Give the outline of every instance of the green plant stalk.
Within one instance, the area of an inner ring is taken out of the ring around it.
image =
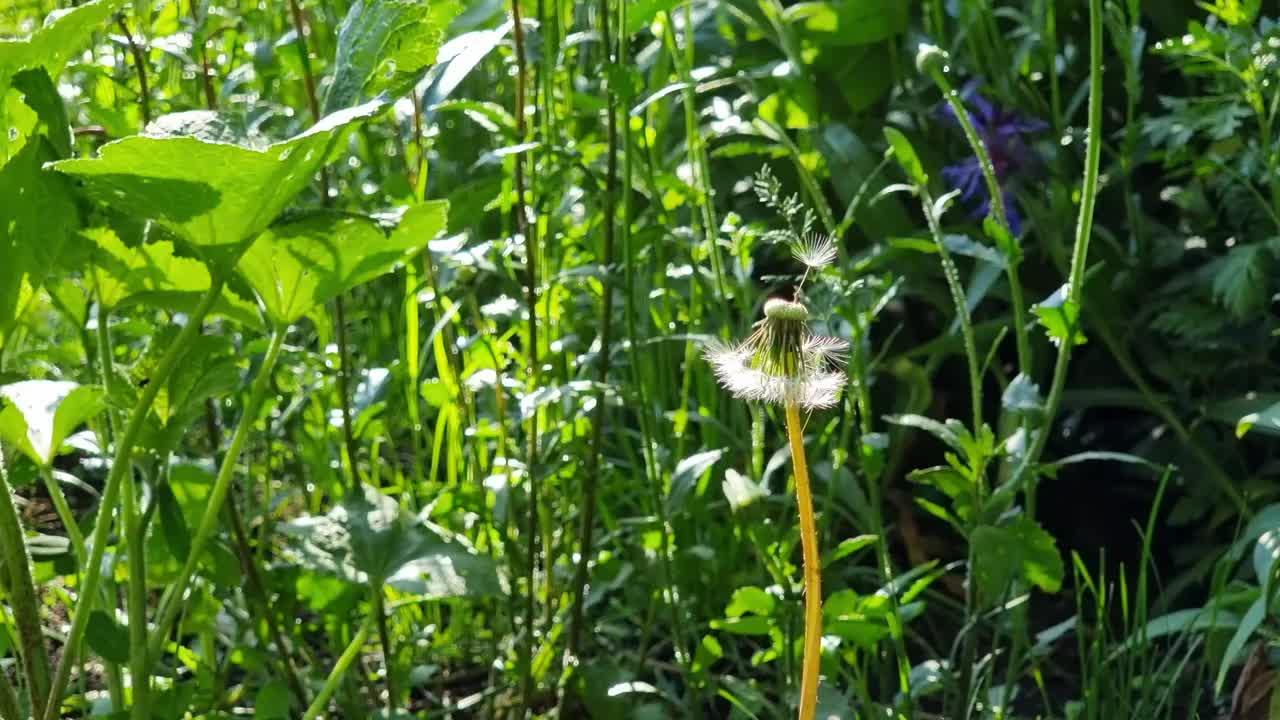
[[[717,239],[720,230],[714,207],[714,190],[711,185],[711,176],[700,129],[697,123],[695,82],[692,76],[692,68],[694,60],[694,44],[691,2],[685,2],[684,7],[685,53],[681,53],[677,43],[672,18],[669,13],[664,24],[666,41],[677,72],[683,85],[682,96],[688,158],[693,169],[699,207],[702,217],[704,240],[707,244],[718,293],[721,298],[728,298],[729,294]]]
[[[98,369],[102,379],[102,385],[109,397],[112,392],[114,381],[112,349],[109,321],[111,311],[99,301],[96,331],[99,365]],[[123,673],[118,663],[106,662],[106,672],[108,689],[110,693],[112,712],[123,710],[124,692]],[[102,437],[102,447],[109,448],[117,435],[122,424],[117,411],[111,407],[107,407],[107,427]],[[109,603],[113,594],[112,588],[104,588],[102,595]],[[81,568],[85,567],[82,561]]]
[[[397,714],[398,706],[398,689],[395,678],[394,647],[388,626],[383,590],[379,588],[374,593],[375,604],[372,610],[376,618],[378,632],[384,658],[384,671],[386,675],[386,687],[388,695],[388,715],[393,717]]]
[[[593,550],[596,509],[607,403],[603,389],[597,393],[589,452],[586,459],[582,484],[582,498],[579,557],[571,590],[572,594],[571,615],[566,646],[566,656],[575,658],[580,648],[584,611],[583,604]],[[602,293],[600,315],[600,350],[598,378],[602,389],[607,384],[611,357],[613,300],[612,270],[615,244],[618,166],[617,92],[610,82],[607,86],[606,121],[607,154],[603,216]],[[605,63],[613,63],[608,0],[600,0],[599,11]]]
[[[39,611],[39,604],[31,569],[31,560],[2,455],[0,453],[0,554],[7,580],[9,599],[18,633],[22,662],[34,715],[43,713],[43,702],[49,686],[47,650],[44,641]]]
[[[224,282],[220,274],[215,274],[208,289],[169,348],[159,362],[135,404],[122,434],[118,440],[110,471],[103,490],[98,519],[94,529],[82,590],[75,608],[63,655],[56,668],[43,714],[37,715],[43,720],[55,720],[60,708],[60,700],[70,676],[71,665],[78,654],[101,578],[101,567],[111,526],[111,514],[118,502],[125,474],[131,471],[132,455],[151,407],[161,388],[166,385],[168,378],[199,332],[204,318],[220,297]]]
[[[128,575],[127,604],[129,647],[129,667],[132,691],[130,716],[132,720],[145,720],[150,717],[149,699],[150,687],[150,671],[147,648],[147,598],[145,542],[145,529],[140,517],[135,483],[132,475],[126,475],[122,492],[122,520],[128,545]]]
[[[147,648],[151,660],[160,657],[170,626],[183,606],[183,600],[205,547],[216,531],[219,515],[232,484],[238,459],[252,430],[270,385],[271,376],[282,349],[288,328],[275,328],[272,333],[266,355],[250,389],[242,414],[220,467],[200,521],[192,540],[188,556],[178,577],[168,588],[161,600],[154,627],[149,637]]]
[[[981,371],[981,364],[977,351],[973,328],[958,270],[949,251],[946,247],[938,219],[934,213],[933,200],[926,188],[921,187],[917,189],[921,199],[923,212],[938,250],[943,271],[961,327],[962,339],[968,367],[972,412],[973,432],[978,432],[983,425]]]
[[[338,689],[347,671],[359,656],[362,648],[367,640],[375,622],[375,612],[370,612],[334,666],[327,678],[322,688],[304,714],[303,720],[316,720],[327,708],[329,701]]]
[[[536,610],[535,574],[539,518],[539,485],[537,459],[539,444],[538,413],[535,409],[528,421],[526,460],[526,480],[528,484],[528,504],[525,533],[527,537],[525,576],[526,588],[523,634],[519,649],[519,661],[521,676],[521,716],[526,714],[532,703],[534,687],[533,651]],[[540,376],[539,365],[537,300],[538,296],[538,244],[529,225],[524,202],[525,181],[524,172],[524,154],[515,155],[513,163],[514,202],[512,206],[515,230],[523,234],[526,246],[526,302],[529,315],[528,329],[527,368],[530,389],[537,388]],[[511,0],[512,29],[517,70],[515,78],[514,109],[517,136],[524,143],[528,134],[525,114],[528,73],[523,24],[518,0]]]
[[[803,437],[803,424],[796,404],[789,402],[786,406],[786,424],[795,478],[804,571],[805,609],[804,613],[805,623],[802,674],[798,720],[812,720],[816,715],[821,656],[822,618],[821,565],[811,490]]]
[[[1066,301],[1080,306],[1098,186],[1102,137],[1102,19],[1101,0],[1090,0],[1090,52],[1089,113],[1085,164],[1080,207],[1069,275]],[[1056,415],[1065,386],[1067,371],[1074,346],[1073,338],[1069,337],[1059,345],[1051,386],[1045,405],[1046,423],[1051,423]],[[1049,434],[1047,425],[1036,436],[1023,467],[1028,468],[1038,461],[1047,444]],[[1069,328],[1069,332],[1074,336],[1075,328]]]
[[[52,467],[41,466],[41,475],[57,514],[60,520],[66,529],[77,562],[82,568],[87,556],[84,536],[59,484],[53,475]]]
[[[979,164],[991,201],[992,214],[1004,232],[1013,237],[1001,188],[989,153],[972,123],[971,119],[958,94],[941,68],[935,67],[930,71],[930,76],[939,87],[961,126],[967,141]],[[1026,305],[1018,270],[1021,262],[1020,251],[1007,258],[1007,273],[1010,289],[1019,372],[1030,378],[1032,372],[1028,325],[1026,319]]]
[[[0,720],[23,720],[17,693],[10,682],[6,673],[0,672]]]

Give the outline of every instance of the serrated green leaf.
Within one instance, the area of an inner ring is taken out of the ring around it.
[[[393,97],[401,94],[414,85],[435,61],[448,24],[458,12],[453,3],[442,0],[358,0],[350,8],[339,29],[334,66],[337,70],[324,100],[325,112],[331,112],[384,92]]]
[[[0,414],[0,437],[17,446],[37,464],[46,467],[51,465],[66,438],[79,426],[105,409],[105,397],[101,388],[94,386],[80,386],[73,382],[44,380],[31,380],[0,386],[0,400],[3,404]]]
[[[1053,537],[1032,520],[1023,515],[1004,526],[982,526],[975,529],[970,538],[974,566],[972,572],[980,595],[986,603],[996,602],[1004,595],[1015,580],[1030,583],[1049,593],[1057,592],[1061,588],[1064,572],[1064,565]]]
[[[1085,344],[1086,339],[1079,322],[1080,309],[1078,304],[1067,299],[1067,286],[1063,285],[1045,300],[1032,307],[1041,325],[1056,346],[1071,337],[1075,345]]]
[[[256,292],[272,321],[281,326],[292,323],[314,308],[350,289],[390,270],[422,248],[444,228],[447,214],[447,201],[436,201],[417,206],[406,213],[399,227],[388,236],[371,220],[365,217],[328,213],[319,214],[268,229],[245,252],[239,263],[239,270]]]
[[[23,101],[36,115],[45,130],[44,134],[59,157],[70,157],[72,146],[72,133],[65,106],[47,70],[42,67],[22,70],[13,77],[12,86],[23,95]]]
[[[232,265],[248,243],[270,224],[301,190],[311,183],[315,172],[328,160],[330,153],[350,127],[379,113],[386,105],[379,100],[333,113],[299,135],[261,150],[189,137],[130,137],[103,145],[98,159],[74,159],[51,164],[56,170],[82,179],[87,193],[123,213],[153,219],[190,244],[210,263],[223,268]]]

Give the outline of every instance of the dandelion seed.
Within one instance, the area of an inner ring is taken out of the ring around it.
[[[830,265],[836,260],[837,252],[833,239],[829,236],[812,232],[796,245],[793,249],[793,257],[798,261],[812,270],[818,270]]]
[[[809,312],[802,303],[774,298],[765,303],[765,315],[749,338],[738,343],[711,342],[704,351],[704,356],[712,366],[719,381],[729,392],[739,399],[785,405],[795,405],[808,409],[830,408],[838,402],[846,377],[838,368],[847,353],[848,345],[841,339],[812,335],[808,328]]]

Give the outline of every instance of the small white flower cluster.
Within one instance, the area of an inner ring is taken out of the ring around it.
[[[799,303],[774,298],[765,305],[765,318],[758,323],[756,331],[746,340],[734,343],[713,341],[704,349],[704,356],[712,366],[720,383],[738,399],[786,405],[794,404],[807,409],[829,408],[837,404],[847,377],[841,368],[848,351],[848,345],[843,339],[809,334],[807,323],[807,310]]]

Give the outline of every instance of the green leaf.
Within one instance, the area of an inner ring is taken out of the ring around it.
[[[390,584],[404,591],[431,598],[489,595],[501,591],[501,582],[492,564],[446,531],[402,511],[397,502],[365,484],[326,515],[301,517],[281,527],[292,542],[292,555],[305,567],[355,583],[377,586]]]
[[[963,521],[972,518],[976,504],[976,492],[972,482],[951,467],[940,466],[912,471],[907,475],[910,481],[934,488],[952,501],[955,516]]]
[[[1228,643],[1221,660],[1214,688],[1215,694],[1221,694],[1229,671],[1244,649],[1246,644],[1250,640],[1266,618],[1267,612],[1266,596],[1264,592],[1252,604],[1241,619],[1239,624]]]
[[[1235,319],[1241,320],[1251,316],[1261,309],[1268,297],[1268,281],[1271,275],[1270,267],[1276,243],[1274,239],[1268,242],[1245,244],[1238,244],[1208,266],[1207,272],[1211,273],[1213,296],[1226,308]]]
[[[51,13],[40,28],[24,38],[0,38],[0,101],[5,98],[15,77],[21,70],[41,68],[51,78],[56,78],[67,61],[84,46],[92,34],[116,10],[124,5],[124,0],[97,0],[67,10]],[[0,167],[18,149],[10,148],[9,127],[3,102],[0,102],[0,127],[7,130],[0,133]],[[0,192],[0,197],[11,197]],[[60,141],[55,137],[55,146]]]
[[[732,511],[736,512],[759,500],[769,496],[768,490],[735,470],[731,468],[725,471],[725,478],[722,482],[721,486]]]
[[[681,509],[683,505],[698,487],[700,480],[724,454],[725,449],[715,449],[696,453],[680,460],[672,474],[667,500],[668,509],[676,510]]]
[[[891,126],[886,126],[883,130],[884,135],[893,151],[894,157],[907,175],[917,186],[926,186],[928,182],[928,176],[914,148],[906,136],[899,130]]]
[[[1061,588],[1064,572],[1064,565],[1053,538],[1032,520],[1024,516],[1020,516],[1005,526],[979,526],[971,535],[972,555],[974,559],[973,575],[980,595],[988,603],[998,601],[1015,580],[1025,581],[1049,593],[1057,592]]]
[[[910,4],[894,0],[833,0],[829,2],[803,2],[790,6],[782,15],[786,21],[800,25],[810,38],[827,45],[842,46],[867,44],[885,40],[906,31],[910,17]]]
[[[325,112],[332,112],[383,92],[393,97],[402,94],[415,84],[435,61],[448,24],[458,11],[452,2],[417,0],[358,0],[350,8],[338,30],[335,75],[324,100]]]
[[[789,93],[780,91],[765,97],[758,106],[758,112],[761,117],[777,126],[789,129],[807,129],[813,125],[809,112]]]
[[[957,451],[964,452],[969,434],[961,422],[952,418],[942,422],[924,416],[913,414],[885,416],[886,421],[892,424],[919,429],[929,433]]]
[[[386,105],[379,100],[326,116],[306,131],[290,139],[261,149],[211,142],[188,136],[170,137],[134,136],[103,145],[99,158],[68,160],[51,164],[56,170],[80,178],[89,194],[125,214],[153,219],[194,247],[206,261],[223,268],[232,265],[248,242],[269,225],[303,188],[307,187],[348,130],[355,124],[378,114]]]
[[[726,617],[737,618],[745,614],[752,614],[764,616],[770,616],[776,606],[777,599],[765,590],[755,586],[743,586],[734,591],[730,602],[725,610]]]
[[[46,69],[41,67],[24,70],[15,75],[12,82],[14,88],[23,94],[23,102],[35,112],[40,122],[45,128],[45,135],[58,156],[63,158],[71,156],[73,141],[70,124],[64,103]]]
[[[93,243],[89,276],[100,303],[110,311],[138,304],[149,305],[175,311],[189,311],[210,287],[211,277],[207,267],[198,260],[175,255],[174,245],[167,241],[149,243],[136,247],[127,247],[111,228],[100,227],[83,230],[81,234]],[[211,311],[250,327],[261,325],[257,308],[228,290],[224,290],[223,296]]]
[[[1063,285],[1045,300],[1033,306],[1033,311],[1044,329],[1055,345],[1059,345],[1070,337],[1076,345],[1084,344],[1086,340],[1084,333],[1080,330],[1079,317],[1080,308],[1077,303],[1067,300],[1067,285]]]
[[[20,70],[33,67],[44,67],[52,77],[58,74],[67,60],[80,50],[94,32],[116,10],[124,5],[124,0],[97,0],[63,11],[51,13],[40,27],[27,37],[14,39],[0,39],[0,78],[8,78]]]
[[[667,12],[681,4],[679,0],[630,0],[627,9],[625,33],[629,36],[641,31],[649,26],[660,12]]]
[[[102,610],[94,610],[89,618],[85,636],[90,648],[97,654],[107,661],[118,664],[125,664],[129,658],[129,636],[126,628],[120,624],[112,617]]]
[[[182,509],[172,488],[169,483],[162,483],[155,489],[155,499],[160,521],[160,527],[168,548],[173,556],[180,561],[185,561],[190,553],[191,545],[191,536],[189,528],[184,518]]]
[[[282,720],[289,717],[289,713],[292,705],[292,696],[286,684],[278,679],[273,679],[262,685],[254,702],[254,716],[263,720]]]
[[[79,426],[105,409],[105,397],[101,388],[94,386],[81,386],[68,381],[29,380],[0,387],[0,400],[4,401],[4,408],[0,412],[0,437],[17,446],[39,465],[49,467],[66,439]]]
[[[25,300],[42,285],[50,270],[56,266],[61,249],[80,224],[79,214],[67,179],[41,171],[41,164],[56,157],[46,140],[38,139],[27,144],[0,171],[0,238],[0,344],[24,309]]]
[[[241,257],[239,269],[258,295],[272,321],[281,326],[293,323],[312,309],[348,290],[386,272],[421,249],[446,226],[447,201],[434,201],[411,209],[395,232],[388,236],[371,220],[365,217],[328,213],[313,215],[301,220],[270,228]]]

